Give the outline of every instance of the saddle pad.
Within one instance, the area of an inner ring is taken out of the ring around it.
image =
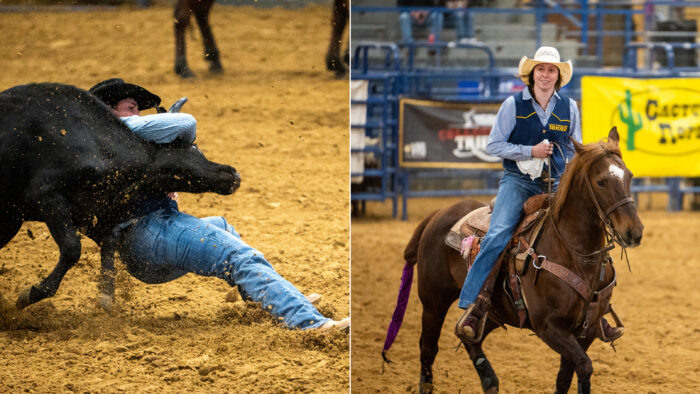
[[[466,220],[469,214],[467,214],[452,226],[445,239],[445,243],[449,246],[458,251],[461,251],[461,243],[464,236],[460,233],[460,229],[462,225]]]
[[[483,237],[488,229],[491,213],[493,206],[489,205],[473,210],[464,216],[452,226],[445,239],[446,244],[456,250],[461,252],[462,244],[462,240],[467,237],[473,235],[477,237]]]
[[[473,234],[482,237],[487,233],[490,222],[491,214],[491,209],[488,205],[474,210],[466,215],[465,219],[460,228],[460,232],[464,235],[468,236]]]

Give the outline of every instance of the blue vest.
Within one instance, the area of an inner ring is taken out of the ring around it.
[[[558,179],[563,174],[566,163],[565,155],[570,139],[570,102],[568,98],[559,94],[560,99],[556,100],[555,106],[546,125],[542,125],[533,105],[534,100],[524,100],[522,91],[514,96],[516,109],[516,124],[507,142],[514,144],[533,146],[546,139],[551,143],[555,143],[560,147],[554,146],[553,153],[550,158],[552,170],[552,177]],[[504,159],[503,165],[505,169],[518,173],[520,172],[515,161]],[[546,178],[546,164],[542,174]]]

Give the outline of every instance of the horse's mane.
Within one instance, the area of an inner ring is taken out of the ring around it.
[[[606,140],[602,140],[598,142],[587,144],[580,150],[576,154],[572,160],[567,166],[560,180],[559,186],[552,203],[552,213],[555,220],[559,216],[568,195],[573,190],[583,191],[586,187],[584,183],[591,166],[600,158],[606,156],[613,155],[621,157],[621,152],[617,143]]]

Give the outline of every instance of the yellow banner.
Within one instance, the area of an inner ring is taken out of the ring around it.
[[[582,135],[584,144],[606,138],[612,126],[616,126],[621,139],[620,144],[623,159],[635,176],[666,177],[672,176],[693,177],[700,176],[700,79],[639,79],[584,76],[582,80]]]

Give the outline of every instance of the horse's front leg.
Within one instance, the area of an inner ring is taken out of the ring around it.
[[[69,214],[70,210],[67,201],[62,195],[55,194],[38,198],[34,201],[39,201],[40,209],[45,213],[44,220],[51,234],[59,248],[60,256],[57,264],[51,273],[36,286],[32,286],[21,294],[16,303],[18,309],[24,308],[45,298],[55,295],[62,279],[68,270],[73,267],[80,257],[81,253],[81,244],[74,225]]]
[[[570,360],[566,359],[562,356],[560,362],[560,368],[557,376],[556,387],[556,393],[567,393],[571,384],[575,370],[575,366]],[[585,353],[595,337],[595,330],[588,329],[589,331],[584,339],[578,339],[579,344]]]
[[[192,78],[194,75],[187,65],[186,55],[185,32],[186,27],[188,26],[191,12],[190,7],[190,0],[178,0],[175,7],[174,17],[175,47],[175,65],[174,72],[184,78]]]
[[[561,355],[562,361],[557,379],[557,384],[555,393],[567,393],[571,383],[572,377],[571,369],[576,372],[578,379],[578,394],[590,394],[591,389],[590,378],[593,372],[592,363],[585,350],[590,345],[590,341],[583,343],[579,342],[573,333],[563,328],[559,328],[562,326],[566,327],[566,324],[559,325],[550,321],[546,326],[547,328],[538,334],[547,345]]]
[[[347,71],[346,67],[340,56],[340,49],[342,40],[342,36],[349,17],[348,3],[347,0],[335,0],[332,13],[332,18],[331,22],[332,26],[331,37],[326,57],[326,65],[328,70],[336,72],[336,77],[343,77]]]
[[[114,264],[114,258],[116,247],[116,237],[110,234],[103,241],[101,245],[101,270],[98,285],[98,295],[97,302],[100,307],[108,313],[112,312],[114,299],[115,285],[114,286],[116,272]]]
[[[573,377],[575,371],[574,368],[574,364],[569,360],[562,355],[560,358],[560,366],[556,381],[556,389],[555,394],[560,393],[568,393]]]
[[[202,34],[203,43],[205,50],[204,58],[210,63],[209,71],[213,73],[221,73],[223,70],[220,60],[219,52],[216,46],[215,40],[209,23],[209,14],[213,1],[203,1],[198,4],[194,10],[195,18]]]

